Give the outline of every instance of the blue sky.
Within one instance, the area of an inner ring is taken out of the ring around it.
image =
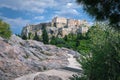
[[[37,24],[43,22],[47,22],[51,21],[52,18],[56,16],[68,18],[78,19],[82,20],[86,20],[91,24],[93,21],[93,19],[87,14],[83,11],[82,5],[78,5],[75,1],[76,0],[0,0],[0,19],[4,20],[5,21],[11,25],[11,31],[12,29],[13,33],[20,34],[23,27],[28,24]]]

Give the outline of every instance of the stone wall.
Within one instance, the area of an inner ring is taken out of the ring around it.
[[[34,35],[36,32],[40,37],[42,35],[42,31],[43,27],[46,27],[48,34],[50,38],[53,36],[55,36],[64,37],[64,36],[69,34],[70,33],[75,33],[73,34],[82,33],[86,33],[88,30],[88,22],[84,20],[78,20],[72,19],[68,19],[60,17],[57,17],[53,18],[51,22],[47,23],[42,23],[35,25],[27,25],[27,26],[23,28],[22,32],[22,36],[25,35],[27,37],[29,37],[29,33],[32,33]]]
[[[67,25],[67,19],[65,18],[60,17],[56,17],[52,19],[52,24],[54,27],[58,27],[59,28],[63,27]]]

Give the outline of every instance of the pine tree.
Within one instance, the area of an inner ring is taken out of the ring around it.
[[[46,30],[46,28],[47,27],[43,26],[42,39],[44,44],[48,44],[49,42],[48,34]]]
[[[37,41],[41,41],[40,40],[38,36],[36,31],[34,38],[33,39]]]
[[[116,30],[120,30],[120,23],[119,25],[120,21],[120,0],[76,0],[77,2],[83,5],[84,10],[88,13],[89,13],[89,15],[93,16],[96,20],[101,21],[105,21],[103,20],[109,21],[112,26],[110,27],[114,27]]]

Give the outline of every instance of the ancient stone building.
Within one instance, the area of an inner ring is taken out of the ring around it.
[[[52,19],[52,25],[55,27],[60,28],[66,26],[67,26],[67,19],[62,17],[56,17]]]
[[[80,33],[86,33],[88,30],[89,29],[88,22],[84,20],[78,20],[72,19],[68,19],[61,17],[56,17],[54,18],[53,18],[51,22],[47,23],[42,23],[35,25],[27,25],[27,26],[23,28],[22,33],[22,35],[26,35],[24,36],[28,37],[30,32],[32,34],[34,35],[36,32],[40,37],[42,35],[42,31],[43,27],[46,27],[46,29],[50,38],[53,36],[64,37],[66,35],[70,34],[71,33],[75,34]]]

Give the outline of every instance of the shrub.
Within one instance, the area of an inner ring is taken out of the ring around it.
[[[83,69],[86,80],[120,80],[120,51],[120,32],[116,32],[115,30],[110,28],[107,25],[97,24],[90,29],[92,30],[90,30],[88,35],[92,43],[91,44],[91,52],[87,53],[89,54],[84,54],[82,58],[81,56],[81,60],[80,62],[82,66],[82,70]]]
[[[10,25],[7,23],[1,20],[0,21],[0,35],[1,37],[9,39],[12,33],[10,29]]]

